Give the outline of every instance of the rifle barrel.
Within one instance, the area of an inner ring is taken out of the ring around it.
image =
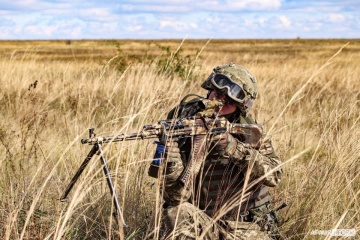
[[[88,144],[93,145],[93,144],[101,142],[102,143],[119,142],[120,141],[135,140],[149,138],[154,138],[158,136],[146,136],[141,132],[136,133],[124,134],[113,136],[104,136],[91,138],[85,139],[81,139],[81,143],[84,144]]]

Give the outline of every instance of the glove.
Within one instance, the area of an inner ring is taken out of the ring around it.
[[[246,163],[249,159],[249,157],[253,154],[255,154],[256,150],[252,148],[249,144],[246,144],[242,142],[238,141],[237,143],[238,143],[235,149],[235,150],[231,156],[231,159],[235,164],[239,163],[238,164]]]
[[[237,147],[238,143],[238,142],[230,133],[226,132],[226,133],[218,135],[216,135],[212,138],[210,150],[211,153],[217,153],[221,155],[228,156],[229,156],[233,155]]]
[[[180,153],[180,150],[178,146],[178,142],[174,141],[167,141],[165,144],[165,148],[164,157],[165,161],[164,161],[166,165],[164,174],[166,178],[166,181],[174,182],[179,177],[182,172],[184,168]]]
[[[167,141],[165,144],[164,161],[165,165],[164,169],[164,173],[163,175],[165,179],[164,184],[160,187],[164,189],[163,194],[163,198],[167,204],[175,206],[185,201],[185,202],[190,198],[191,194],[190,189],[184,189],[182,185],[179,183],[178,179],[183,171],[184,167],[181,157],[180,152],[177,141]]]

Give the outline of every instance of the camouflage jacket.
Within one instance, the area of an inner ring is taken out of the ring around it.
[[[194,186],[186,188],[182,187],[177,180],[181,174],[189,159],[192,146],[192,142],[190,138],[178,139],[178,141],[181,157],[181,162],[166,167],[164,190],[164,200],[170,205],[177,205],[184,201],[188,201],[196,205],[210,216],[213,216],[220,213],[228,219],[234,219],[239,212],[244,213],[250,209],[255,208],[269,202],[270,198],[267,187],[274,187],[279,183],[282,176],[282,169],[278,167],[281,162],[274,149],[269,138],[258,150],[250,147],[245,150],[241,148],[242,144],[238,144],[234,153],[230,156],[225,156],[208,148],[201,171],[194,182]],[[199,110],[196,106],[197,98],[192,101],[181,104],[169,113],[168,119],[195,115]],[[227,119],[231,122],[244,123],[250,124],[255,122],[250,115],[244,116],[240,114],[237,116],[232,116]],[[246,185],[246,191],[242,191]],[[256,181],[261,177],[261,181]]]

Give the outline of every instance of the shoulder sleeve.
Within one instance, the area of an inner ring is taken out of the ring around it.
[[[274,148],[270,138],[266,138],[268,139],[263,143],[259,149],[253,148],[243,143],[237,139],[238,143],[236,149],[234,153],[231,157],[232,161],[237,165],[242,166],[247,165],[251,166],[251,172],[254,177],[264,177],[264,184],[268,186],[273,187],[277,185],[280,181],[283,175],[283,171],[280,166],[281,161]],[[255,120],[247,117],[242,119],[241,122],[250,124],[255,123]],[[265,133],[262,138],[265,139]]]
[[[259,150],[254,150],[253,154],[256,156],[251,156],[254,162],[253,173],[258,177],[264,176],[264,181],[265,185],[272,187],[277,186],[280,181],[283,175],[283,171],[281,167],[280,168],[281,161],[274,148],[272,144],[270,139],[263,143]]]

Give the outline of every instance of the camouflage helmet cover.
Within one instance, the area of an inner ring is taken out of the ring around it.
[[[220,74],[224,75],[241,87],[244,91],[246,95],[246,101],[242,103],[235,103],[236,105],[245,110],[250,109],[253,103],[257,96],[257,81],[255,76],[253,75],[245,68],[232,62],[222,66],[218,66],[213,69],[213,73],[202,83],[201,87],[208,90],[214,90],[214,87],[211,81],[215,74]]]

